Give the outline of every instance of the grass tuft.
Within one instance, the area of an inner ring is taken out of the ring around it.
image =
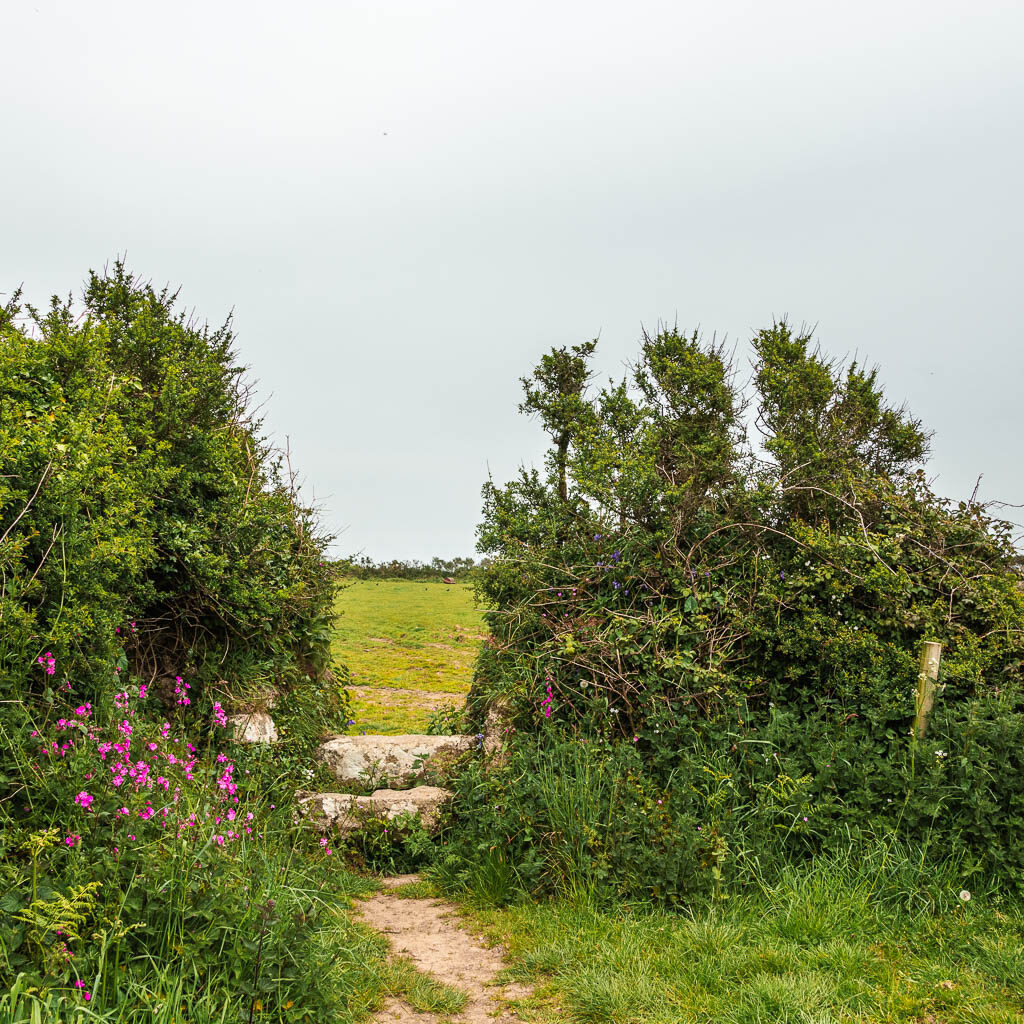
[[[436,888],[429,880],[421,879],[414,881],[408,882],[390,889],[390,894],[402,899],[427,899],[439,896]]]
[[[469,998],[465,992],[441,982],[416,968],[412,960],[406,957],[394,957],[388,961],[383,973],[385,987],[390,995],[404,999],[416,1012],[449,1015],[459,1014],[464,1008]]]

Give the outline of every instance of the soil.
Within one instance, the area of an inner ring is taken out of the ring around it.
[[[384,891],[360,905],[359,912],[366,923],[389,938],[393,953],[410,957],[418,969],[447,984],[467,992],[469,999],[462,1013],[453,1017],[444,1017],[415,1011],[400,999],[391,998],[373,1019],[373,1024],[437,1024],[450,1020],[459,1024],[502,1024],[522,1019],[506,1005],[508,1000],[525,997],[530,990],[515,984],[496,985],[493,978],[507,966],[500,949],[490,947],[461,928],[455,907],[438,899],[404,899]],[[413,875],[383,879],[385,887],[390,889],[418,879]]]
[[[372,700],[375,704],[386,707],[412,707],[434,710],[447,705],[461,706],[465,699],[465,694],[459,693],[383,687],[379,686],[351,686],[348,691],[359,700]]]

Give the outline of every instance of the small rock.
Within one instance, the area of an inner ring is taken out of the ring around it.
[[[326,763],[339,781],[346,785],[368,785],[387,783],[393,786],[407,786],[425,777],[428,771],[442,768],[445,762],[474,746],[478,741],[468,736],[439,736],[417,735],[371,736],[336,736],[322,743],[317,756]]]
[[[482,739],[484,752],[489,755],[495,755],[504,747],[514,733],[514,729],[511,724],[512,714],[510,708],[503,702],[497,702],[488,709]]]
[[[233,728],[234,740],[241,743],[275,743],[278,739],[278,734],[274,723],[269,714],[261,711],[255,711],[247,713],[229,716],[227,720],[227,725]]]

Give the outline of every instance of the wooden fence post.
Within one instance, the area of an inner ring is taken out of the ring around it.
[[[915,703],[916,709],[914,725],[914,737],[918,740],[925,738],[928,722],[928,716],[933,706],[942,648],[942,644],[934,641],[924,641],[922,645]]]

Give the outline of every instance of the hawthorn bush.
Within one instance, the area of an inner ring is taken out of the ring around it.
[[[1016,840],[1024,821],[1024,592],[1010,526],[977,501],[950,503],[931,492],[922,469],[930,436],[907,411],[886,403],[876,371],[827,359],[807,334],[781,321],[755,335],[751,403],[758,444],[746,437],[748,400],[722,347],[670,328],[645,337],[630,376],[594,391],[589,366],[594,344],[552,350],[524,383],[522,412],[537,416],[551,440],[543,471],[523,469],[508,485],[486,484],[478,549],[489,558],[478,584],[491,632],[477,667],[470,703],[481,723],[487,707],[502,703],[518,734],[509,759],[491,773],[469,772],[465,777],[447,869],[472,874],[496,856],[530,870],[530,886],[564,885],[570,874],[557,864],[570,832],[593,884],[660,899],[713,888],[832,847],[898,841],[920,851],[922,863],[954,857],[961,875],[1024,884],[1024,848]],[[925,739],[911,738],[918,649],[925,638],[944,643],[940,691]],[[572,826],[545,775],[580,777]],[[589,771],[552,769],[567,743],[585,751]]]
[[[45,314],[12,301],[0,315],[0,547],[0,622],[0,678],[5,697],[47,698],[47,680],[35,660],[50,650],[78,699],[96,701],[123,651],[127,672],[142,679],[170,704],[176,675],[189,679],[196,697],[212,682],[225,702],[283,690],[305,709],[339,710],[328,647],[335,573],[324,557],[326,542],[249,409],[249,389],[234,358],[230,322],[216,330],[198,326],[175,308],[176,295],[141,282],[117,262],[110,273],[90,273],[79,314],[72,303],[54,298]]]

